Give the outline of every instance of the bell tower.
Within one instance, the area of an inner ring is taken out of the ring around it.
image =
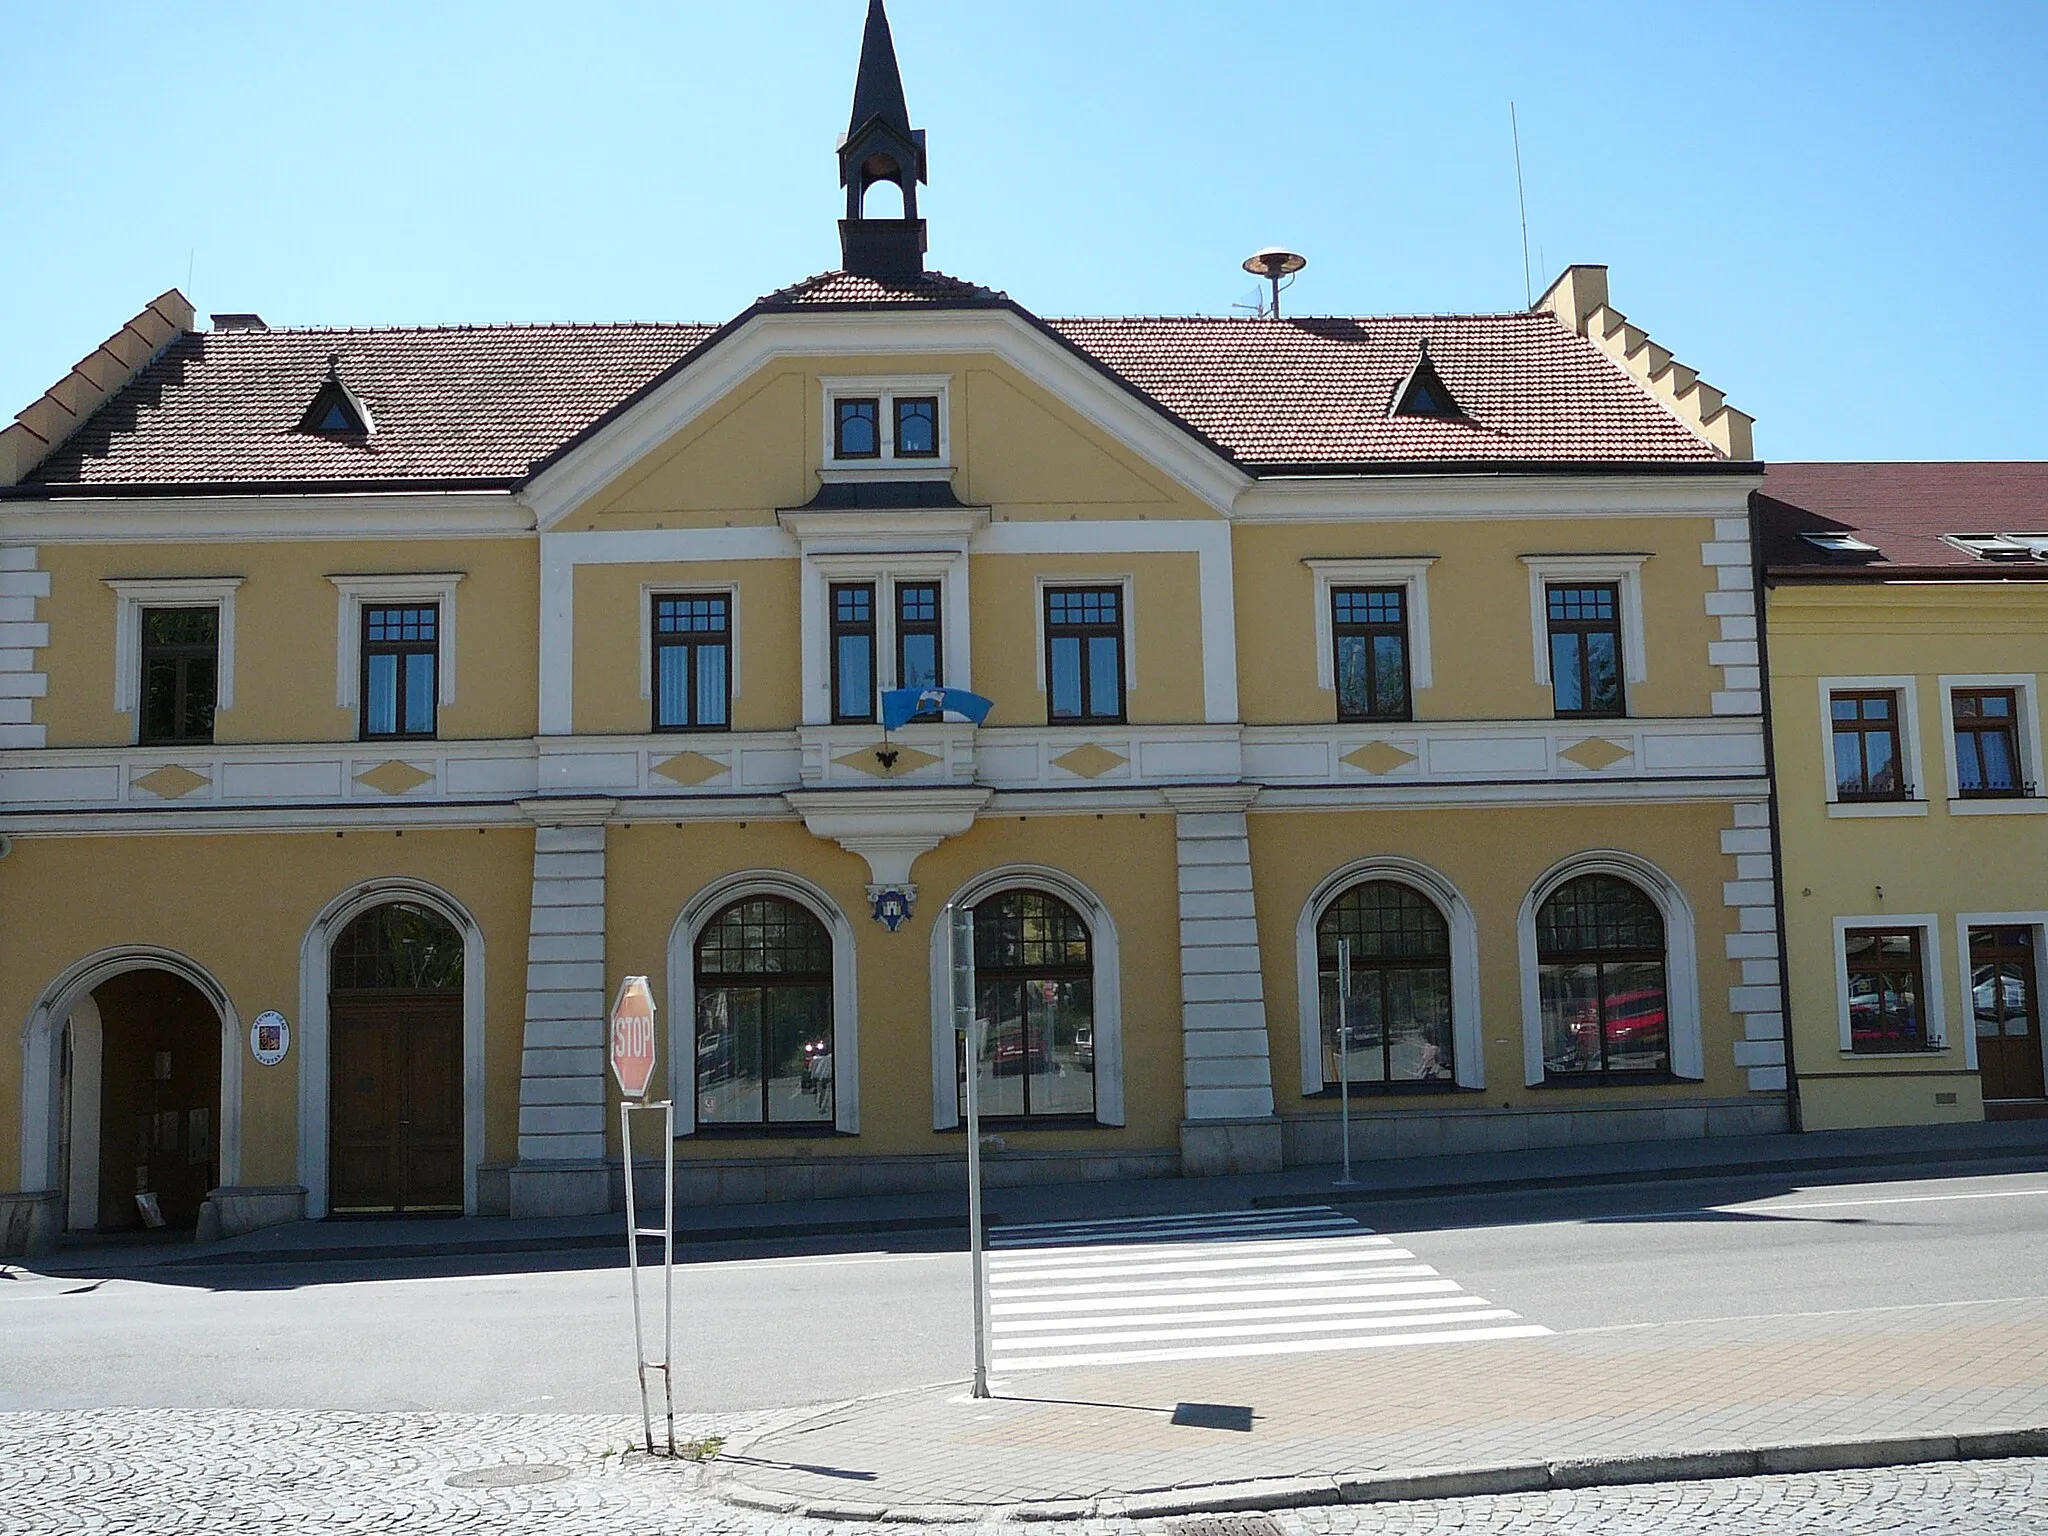
[[[852,274],[875,277],[913,277],[923,272],[927,225],[917,215],[916,188],[928,179],[924,132],[911,128],[884,0],[870,0],[849,127],[838,148],[841,184],[848,190],[847,215],[840,223],[843,269]],[[872,219],[863,216],[866,193],[879,181],[894,184],[902,195],[902,218]]]

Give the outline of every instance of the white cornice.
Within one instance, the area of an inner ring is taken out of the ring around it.
[[[533,512],[507,491],[342,493],[139,497],[66,497],[50,501],[0,501],[0,541],[45,544],[88,543],[195,543],[279,539],[302,540],[366,540],[532,535],[536,526]]]
[[[1746,515],[1748,494],[1762,485],[1761,475],[1596,475],[1501,473],[1276,477],[1259,480],[1238,498],[1232,514],[1237,520],[1287,522],[1376,521],[1684,515]]]
[[[1185,429],[1117,384],[1061,343],[1006,309],[879,313],[768,314],[756,316],[623,412],[588,441],[534,478],[526,492],[543,528],[550,528],[763,366],[781,358],[988,354],[1001,358],[1218,511],[1227,511],[1252,478]]]

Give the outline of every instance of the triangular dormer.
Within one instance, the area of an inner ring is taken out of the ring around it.
[[[840,179],[847,192],[847,217],[841,222],[842,264],[846,272],[869,277],[905,277],[922,273],[927,225],[917,214],[916,186],[927,179],[925,133],[910,126],[893,40],[882,0],[870,0],[849,128],[839,147]],[[898,187],[902,200],[902,218],[869,219],[863,207],[869,189],[882,181]]]
[[[330,355],[328,375],[306,410],[295,430],[301,433],[329,437],[369,437],[375,429],[368,407],[342,380],[337,353]]]
[[[1416,362],[1395,393],[1390,415],[1450,420],[1466,420],[1466,413],[1445,384],[1430,358],[1426,337],[1420,345]]]

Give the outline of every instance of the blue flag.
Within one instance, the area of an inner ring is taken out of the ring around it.
[[[897,729],[918,717],[937,718],[947,715],[963,717],[975,725],[982,725],[994,706],[991,700],[966,690],[949,688],[911,688],[883,691],[882,696],[882,723],[885,730]]]

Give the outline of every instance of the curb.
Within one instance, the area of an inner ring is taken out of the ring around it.
[[[719,1486],[707,1478],[707,1491],[728,1504],[751,1511],[829,1521],[958,1524],[982,1521],[999,1511],[1005,1522],[1054,1522],[1116,1517],[1134,1519],[1283,1510],[1323,1505],[1411,1501],[1939,1463],[2048,1456],[2048,1426],[1929,1436],[1868,1438],[1688,1452],[1374,1472],[1324,1477],[1255,1480],[1109,1497],[993,1505],[949,1504],[890,1505],[843,1501],[811,1501],[736,1484]]]

